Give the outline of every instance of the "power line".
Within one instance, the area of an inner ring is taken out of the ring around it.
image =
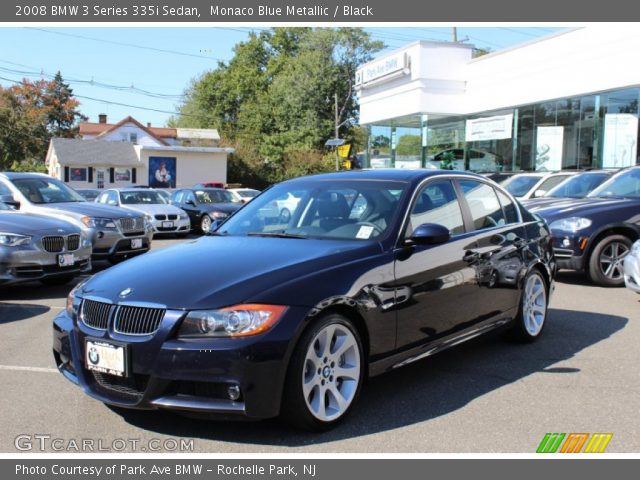
[[[225,61],[220,58],[177,51],[146,46],[123,42],[114,41],[70,33],[56,31],[33,27],[24,27],[24,28],[56,35],[82,39],[87,40],[115,45],[152,51],[156,52],[176,55],[210,60]]]

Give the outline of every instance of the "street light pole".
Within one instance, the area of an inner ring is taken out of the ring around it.
[[[335,137],[333,138],[339,139],[339,129],[338,106],[338,97],[337,92],[334,95],[334,107],[335,129]],[[336,171],[339,171],[339,155],[338,148],[336,145],[335,149],[336,161]]]

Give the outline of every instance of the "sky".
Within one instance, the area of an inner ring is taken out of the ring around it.
[[[259,28],[230,25],[226,27],[192,27],[76,28],[36,27],[0,28],[0,86],[7,87],[25,77],[33,80],[52,77],[59,70],[81,103],[80,110],[90,121],[97,122],[98,114],[106,113],[111,124],[131,115],[142,123],[163,126],[176,111],[190,82],[205,72],[216,67],[219,61],[227,61],[232,58],[234,45],[246,39],[250,31]],[[497,51],[557,32],[561,27],[457,27],[458,40],[470,43],[477,47]],[[381,54],[417,40],[451,41],[453,28],[437,27],[404,27],[400,28],[366,27],[375,40],[382,40],[388,46]]]

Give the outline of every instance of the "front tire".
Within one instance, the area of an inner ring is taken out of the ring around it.
[[[296,427],[308,430],[323,431],[332,428],[345,418],[350,411],[361,389],[364,375],[364,360],[362,344],[358,332],[350,320],[340,315],[331,313],[309,328],[303,335],[294,351],[284,391],[282,414]]]
[[[548,288],[545,279],[539,270],[535,269],[527,274],[524,281],[524,286],[518,313],[513,330],[517,340],[528,342],[533,342],[539,338],[545,326],[548,308]]]
[[[200,229],[202,233],[206,235],[209,231],[212,223],[212,218],[208,215],[206,214],[202,216],[200,223]]]
[[[619,287],[624,286],[623,259],[629,252],[633,242],[627,237],[623,235],[610,235],[599,241],[593,250],[589,260],[589,275],[592,282],[599,286],[608,287]]]

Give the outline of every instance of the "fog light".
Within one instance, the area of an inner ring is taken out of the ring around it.
[[[564,238],[562,242],[562,246],[566,248],[568,248],[571,244],[570,240],[568,238]]]
[[[240,387],[236,385],[232,385],[227,388],[227,393],[230,400],[235,401],[239,399],[240,397]]]

